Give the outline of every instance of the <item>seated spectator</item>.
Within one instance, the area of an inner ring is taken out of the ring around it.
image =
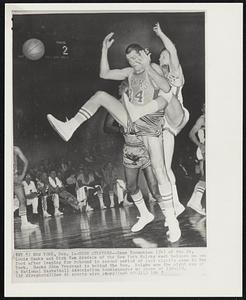
[[[48,177],[46,172],[41,173],[43,174],[39,173],[37,175],[37,188],[41,195],[41,201],[43,216],[44,218],[51,217],[47,210],[47,199],[50,194],[49,182]]]
[[[74,195],[76,195],[76,185],[77,181],[75,171],[74,172],[70,172],[70,173],[66,179],[66,185],[67,191]]]
[[[33,216],[36,217],[38,216],[38,194],[34,181],[31,180],[31,177],[29,173],[27,173],[25,177],[25,179],[22,183],[24,188],[24,191],[26,199],[27,206],[32,205],[32,208]]]
[[[53,195],[52,194],[52,199],[54,206],[55,210],[54,215],[57,216],[63,215],[63,214],[59,209],[59,192],[63,190],[64,190],[64,188],[61,181],[60,181],[56,175],[56,171],[55,170],[51,170],[50,175],[48,179],[49,179],[50,189]]]
[[[95,181],[93,174],[89,172],[87,168],[84,165],[84,169],[80,168],[79,171],[77,178],[77,198],[80,203],[81,203],[81,207],[85,207],[87,212],[94,209],[89,205],[88,200],[88,199],[90,195],[90,190],[94,189],[94,185],[93,185]]]

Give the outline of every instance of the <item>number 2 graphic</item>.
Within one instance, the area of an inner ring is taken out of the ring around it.
[[[68,48],[65,44],[63,47],[62,45],[62,50],[63,50],[62,54],[64,55],[68,55],[68,54],[67,50],[68,52]]]

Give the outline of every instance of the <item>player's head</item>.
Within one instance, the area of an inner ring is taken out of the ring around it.
[[[137,71],[141,71],[143,68],[137,61],[140,57],[140,56],[139,52],[144,50],[144,48],[138,44],[132,44],[128,45],[125,51],[126,57],[129,64],[132,67]]]
[[[170,54],[168,50],[167,49],[163,49],[160,53],[159,62],[161,66],[168,65],[170,65]]]
[[[125,92],[127,92],[128,88],[128,82],[126,79],[122,81],[118,87],[118,91],[120,96],[123,96],[121,95]]]

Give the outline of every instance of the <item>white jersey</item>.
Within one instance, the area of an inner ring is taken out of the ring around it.
[[[62,187],[62,183],[56,176],[55,180],[49,176],[49,181],[50,185],[54,188],[58,187],[61,188]]]
[[[32,193],[37,192],[36,186],[35,185],[33,181],[30,181],[29,185],[26,181],[24,181],[22,182],[24,189],[24,191],[26,196],[31,194]]]

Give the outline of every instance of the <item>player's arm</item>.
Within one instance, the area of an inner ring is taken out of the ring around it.
[[[179,61],[176,48],[172,41],[170,40],[162,30],[159,23],[158,23],[154,26],[153,30],[156,34],[161,40],[165,48],[167,49],[170,54],[170,56],[171,68],[173,72],[177,72],[179,67]]]
[[[22,181],[24,179],[27,169],[28,165],[28,161],[27,159],[19,147],[15,146],[14,150],[16,154],[22,161],[24,165],[23,169],[22,174],[21,174],[19,179]]]
[[[157,64],[151,63],[151,57],[150,59],[151,54],[146,48],[145,50],[139,51],[139,57],[135,60],[140,64],[141,64],[149,76],[152,81],[154,82],[155,86],[167,93],[169,92],[171,88],[168,82],[164,76],[163,77],[163,73],[161,69]]]
[[[105,38],[103,42],[101,57],[100,68],[100,78],[106,79],[117,80],[123,80],[129,76],[131,69],[132,68],[116,69],[110,69],[108,61],[108,49],[110,48],[114,41],[114,39],[112,39],[112,37],[114,33],[109,33]]]
[[[205,125],[205,121],[203,116],[199,117],[195,124],[189,133],[189,136],[193,143],[194,143],[201,149],[202,153],[204,152],[204,148],[205,148],[204,144],[200,143],[200,142],[197,137],[197,134],[199,130],[200,129]]]

